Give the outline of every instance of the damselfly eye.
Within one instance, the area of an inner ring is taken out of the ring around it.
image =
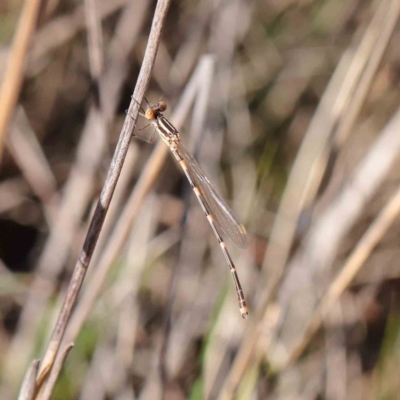
[[[162,101],[158,102],[158,108],[160,112],[162,112],[166,110],[167,109],[167,105],[166,102]]]
[[[148,108],[145,113],[145,117],[150,120],[151,120],[155,119],[155,114],[152,108]]]

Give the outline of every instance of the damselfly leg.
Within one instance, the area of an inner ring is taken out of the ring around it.
[[[152,143],[153,140],[155,135],[156,129],[153,130],[149,137],[148,131],[144,130],[151,125],[152,125],[151,121],[150,123],[141,128],[137,128],[137,132],[140,132],[140,134],[136,133],[133,133],[133,137],[134,136],[147,143]],[[139,115],[140,115],[146,118],[146,114],[140,103],[132,96],[132,98],[139,106]],[[129,112],[129,110],[126,110],[127,115],[132,119],[134,119],[132,115]],[[148,105],[147,99],[145,99],[145,100]],[[135,128],[136,126],[136,121],[135,123]]]

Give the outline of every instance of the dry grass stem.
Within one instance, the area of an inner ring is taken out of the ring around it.
[[[57,358],[51,371],[48,379],[45,384],[42,388],[37,398],[41,400],[50,400],[52,397],[54,385],[55,385],[59,376],[65,361],[70,351],[74,346],[72,342],[64,348],[60,353],[60,357]]]
[[[39,369],[40,360],[34,360],[29,367],[26,372],[26,374],[22,383],[19,395],[17,400],[34,400],[35,393],[36,387],[36,379],[37,373]]]
[[[103,46],[103,42],[101,26],[101,21],[98,16],[97,11],[98,2],[95,0],[85,0],[85,13],[86,21],[88,28],[88,42],[89,60],[90,70],[93,79],[97,84],[101,76],[104,66]]]
[[[363,73],[358,77],[358,82],[351,97],[351,101],[348,104],[347,109],[337,126],[334,139],[336,146],[340,146],[349,135],[354,125],[370,89],[389,42],[393,35],[399,17],[400,9],[400,2],[397,0],[390,0],[389,4],[385,7],[385,13],[381,21],[379,18],[381,13],[376,12],[376,17],[371,23],[363,38],[358,57],[354,55],[357,60]]]
[[[138,111],[138,106],[137,101],[141,101],[144,95],[150,80],[151,72],[156,56],[158,44],[160,40],[162,30],[169,6],[169,1],[160,1],[157,5],[149,38],[148,44],[141,69],[133,96],[134,100],[132,99],[127,116],[123,125],[120,137],[110,168],[109,172],[84,243],[82,251],[76,264],[69,288],[64,302],[54,331],[47,350],[44,356],[37,379],[38,387],[42,385],[53,365],[73,308],[75,303],[87,269],[89,265],[106,214],[119,176],[121,171],[136,120]]]

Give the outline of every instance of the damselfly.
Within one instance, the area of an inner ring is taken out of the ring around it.
[[[155,128],[161,138],[168,146],[177,161],[182,168],[204,212],[219,243],[228,265],[232,274],[236,290],[240,311],[243,318],[247,318],[248,312],[245,299],[235,266],[229,253],[227,247],[220,234],[220,230],[228,236],[234,244],[241,248],[247,248],[247,242],[246,231],[244,227],[237,219],[232,211],[214,189],[195,159],[180,141],[180,136],[176,128],[161,114],[166,110],[167,106],[164,101],[160,101],[154,105],[147,103],[147,111],[141,110],[140,115],[144,116]]]

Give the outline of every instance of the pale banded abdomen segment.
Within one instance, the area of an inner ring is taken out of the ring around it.
[[[211,213],[211,211],[204,200],[200,191],[198,187],[196,187],[190,174],[186,163],[184,159],[180,156],[178,152],[173,151],[174,155],[182,168],[203,210],[219,243],[227,263],[230,269],[234,282],[238,300],[239,306],[240,311],[243,318],[247,318],[248,314],[248,310],[242,288],[240,284],[239,278],[237,274],[236,269],[227,249],[226,245],[219,233],[215,225],[213,216]]]
[[[180,158],[184,160],[191,174],[191,179],[194,185],[198,188],[203,199],[207,206],[209,213],[213,215],[216,227],[226,235],[236,245],[240,248],[247,248],[247,234],[245,228],[238,220],[231,209],[215,190],[199,165],[195,159],[180,141],[178,141],[176,150],[179,154]]]

